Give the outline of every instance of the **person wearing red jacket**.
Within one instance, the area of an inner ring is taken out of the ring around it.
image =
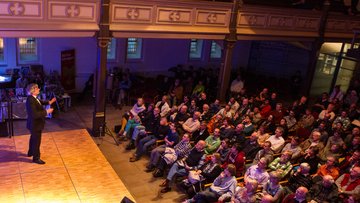
[[[244,153],[240,144],[237,143],[233,145],[225,161],[222,165],[222,168],[226,169],[227,165],[231,164],[235,165],[236,169],[236,177],[239,177],[243,176],[245,168],[245,153]]]

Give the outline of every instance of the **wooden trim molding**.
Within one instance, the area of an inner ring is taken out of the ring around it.
[[[155,0],[140,1],[118,0],[112,0],[110,6],[111,10],[110,15],[110,27],[113,32],[123,32],[140,31],[148,33],[154,32],[155,33],[172,33],[176,32],[181,33],[201,33],[205,34],[218,33],[226,34],[229,33],[229,27],[232,5],[231,3],[217,2],[191,1],[177,1]]]
[[[114,36],[130,36],[164,38],[192,38],[197,36],[206,39],[224,39],[230,32],[230,20],[233,4],[224,2],[201,1],[191,0],[110,0],[109,6],[110,16],[110,30]],[[57,31],[66,35],[72,31],[76,34],[91,32],[93,36],[99,29],[101,0],[1,0],[0,5],[0,35],[5,36],[5,33],[25,32],[39,33],[43,31],[48,34]],[[319,37],[319,28],[322,12],[317,11],[287,8],[286,12],[281,8],[243,4],[237,15],[237,23],[236,30],[238,39],[245,39],[271,38],[278,39],[282,37],[297,39],[314,39]],[[325,39],[352,39],[354,30],[360,30],[360,16],[349,16],[339,13],[330,13],[328,17],[324,35]]]

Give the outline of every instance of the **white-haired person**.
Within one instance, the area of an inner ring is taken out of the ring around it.
[[[40,159],[40,152],[41,136],[45,123],[45,117],[49,114],[53,112],[53,107],[46,110],[43,107],[43,105],[50,105],[56,101],[56,98],[54,98],[49,101],[42,101],[37,98],[40,92],[40,89],[36,83],[30,83],[26,88],[28,95],[26,102],[26,109],[28,117],[27,118],[27,129],[31,132],[29,144],[28,157],[33,157],[33,162],[39,164],[45,164],[45,162]]]
[[[258,183],[257,181],[253,179],[249,179],[246,183],[244,187],[237,187],[235,193],[232,197],[230,202],[233,203],[253,203],[257,202],[256,196],[256,192],[258,187]]]
[[[322,177],[322,181],[320,181],[314,184],[311,188],[309,192],[308,202],[318,202],[318,203],[322,202],[337,203],[338,201],[338,189],[336,185],[333,177],[329,175],[324,175],[326,176]]]

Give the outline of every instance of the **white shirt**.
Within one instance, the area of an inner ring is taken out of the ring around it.
[[[270,141],[271,143],[271,148],[274,152],[275,153],[279,153],[282,147],[285,143],[285,140],[280,136],[281,137],[276,137],[276,135],[273,135],[269,137],[266,141]]]

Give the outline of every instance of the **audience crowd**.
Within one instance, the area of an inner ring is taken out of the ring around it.
[[[359,124],[360,112],[358,95],[360,90],[359,85],[351,85],[347,92],[342,92],[340,86],[336,86],[331,93],[324,92],[311,106],[306,96],[300,96],[296,101],[281,101],[278,97],[278,92],[265,87],[259,92],[249,90],[240,75],[231,82],[229,100],[225,105],[221,105],[218,99],[209,96],[216,82],[210,74],[201,74],[190,79],[183,76],[181,71],[174,71],[176,79],[172,85],[169,80],[167,88],[162,86],[162,98],[154,104],[145,104],[143,98],[139,98],[132,108],[122,119],[122,127],[118,135],[121,140],[129,140],[126,150],[135,150],[129,161],[134,162],[149,154],[150,158],[145,170],[157,178],[165,177],[161,187],[161,193],[169,192],[175,185],[189,197],[183,202],[280,202],[360,202],[360,133]]]

